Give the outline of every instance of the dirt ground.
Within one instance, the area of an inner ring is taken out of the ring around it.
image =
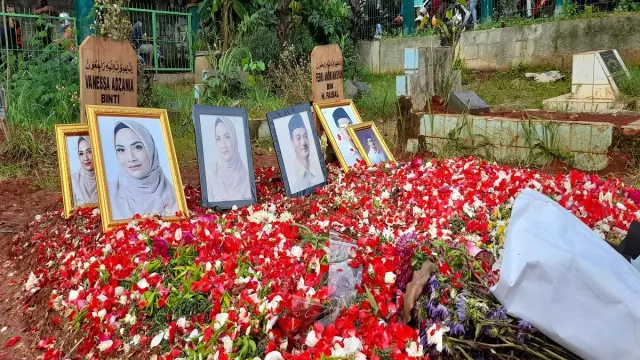
[[[619,127],[625,126],[635,121],[640,120],[640,114],[625,113],[609,114],[583,113],[572,113],[542,110],[514,110],[510,111],[492,111],[480,114],[483,116],[488,116],[503,117],[517,119],[540,119],[560,121],[591,122],[599,123],[607,122]],[[430,109],[433,114],[450,114],[454,113],[443,104],[442,98],[438,96],[433,96],[431,103],[431,110],[429,104],[425,104],[424,111],[428,113]]]
[[[41,316],[46,310],[50,290],[43,289],[34,296],[25,298],[23,288],[30,270],[35,263],[35,253],[15,254],[13,247],[14,238],[37,215],[52,209],[61,207],[61,194],[59,190],[43,190],[36,187],[31,178],[0,180],[0,198],[3,206],[0,206],[0,278],[6,279],[0,286],[0,359],[33,359],[42,353],[33,347],[39,340],[61,331],[44,327],[49,323],[46,317]],[[622,154],[617,155],[613,154],[611,164],[604,170],[597,173],[601,175],[614,175],[624,177],[630,173],[628,166],[629,162]],[[253,155],[255,168],[277,165],[275,153],[259,149]],[[183,184],[199,188],[199,174],[197,166],[192,165],[181,169]],[[566,172],[571,169],[559,162],[553,162],[541,170],[548,173]],[[407,161],[416,155],[405,153],[396,153],[397,161]],[[5,349],[8,341],[17,336],[21,338],[15,346]],[[430,154],[418,154],[418,156],[430,157]],[[68,336],[67,341],[73,341],[73,336]]]

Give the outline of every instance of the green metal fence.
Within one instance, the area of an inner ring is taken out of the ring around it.
[[[122,8],[128,13],[132,26],[139,22],[142,38],[132,39],[139,54],[149,69],[160,72],[193,71],[192,33],[191,14],[187,12],[182,12],[153,9],[131,8]],[[132,37],[135,32],[132,30]]]
[[[6,16],[7,26],[9,29],[7,37],[4,31],[0,31],[0,44],[3,57],[8,47],[10,52],[14,54],[21,54],[26,58],[32,57],[43,51],[48,44],[60,42],[63,37],[64,27],[67,25],[76,28],[76,21],[74,17],[69,16],[63,17],[59,17],[44,15],[37,15],[26,13],[29,9],[24,12],[18,12],[19,10],[15,8],[14,12],[0,12],[0,28],[4,29],[4,16]],[[77,35],[73,42],[77,43]]]
[[[138,54],[143,60],[148,71],[163,72],[193,71],[193,62],[192,41],[193,35],[191,13],[185,12],[153,9],[131,8],[124,8],[131,21],[132,25],[139,21],[141,29],[141,36],[137,39],[133,39],[135,33],[132,28],[132,41]],[[39,52],[43,51],[47,44],[56,42],[63,38],[64,25],[70,25],[77,29],[76,19],[72,16],[60,17],[32,14],[32,9],[14,10],[14,12],[0,12],[0,56],[4,56],[7,46],[12,54],[21,54],[26,58],[32,58]],[[2,15],[7,15],[7,21],[12,18],[13,26],[9,26],[8,38],[3,34]],[[77,46],[79,38],[76,31],[74,41]]]

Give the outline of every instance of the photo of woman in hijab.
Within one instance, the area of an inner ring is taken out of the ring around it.
[[[138,121],[132,120],[118,120],[113,131],[113,147],[119,168],[119,172],[116,180],[108,184],[111,215],[114,221],[132,218],[135,214],[158,214],[162,216],[172,216],[178,212],[178,205],[173,185],[166,176],[161,166],[157,147],[153,137],[148,129]],[[107,139],[103,139],[103,147],[107,147]]]
[[[202,207],[227,209],[249,205],[257,202],[257,198],[249,129],[248,111],[244,108],[232,107],[219,107],[199,105],[194,105],[192,111],[195,131],[202,201]]]
[[[215,121],[213,139],[215,145],[216,155],[216,161],[208,167],[206,172],[207,184],[207,194],[210,202],[230,201],[239,200],[248,200],[252,198],[251,184],[247,167],[241,159],[238,142],[238,138],[234,124],[226,117],[217,117]]]
[[[97,189],[94,168],[92,151],[90,141],[88,136],[68,137],[68,147],[73,148],[77,149],[76,155],[70,152],[70,156],[78,155],[79,161],[79,167],[78,171],[71,174],[71,185],[73,196],[73,206],[80,206],[90,204],[97,204],[98,200]]]

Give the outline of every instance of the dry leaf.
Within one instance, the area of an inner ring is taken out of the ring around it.
[[[438,270],[436,265],[429,261],[425,261],[422,266],[421,269],[413,273],[413,278],[407,285],[405,294],[403,296],[403,300],[402,319],[404,323],[408,323],[411,319],[411,311],[414,307],[415,303],[432,274]]]

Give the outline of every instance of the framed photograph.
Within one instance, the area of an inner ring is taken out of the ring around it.
[[[239,207],[249,205],[257,202],[257,196],[248,121],[248,110],[243,108],[215,107],[199,105],[193,105],[193,118],[195,129],[198,163],[199,163],[202,203],[203,207],[217,207],[225,209],[231,208],[235,205]]]
[[[346,172],[352,166],[356,164],[357,160],[362,160],[363,158],[358,149],[355,145],[347,130],[347,126],[361,124],[362,121],[351,99],[338,102],[315,104],[314,109],[317,115],[342,167]]]
[[[393,155],[389,150],[384,141],[377,128],[373,122],[367,122],[360,124],[348,127],[348,131],[355,144],[359,151],[363,156],[365,161],[368,166],[376,165],[382,162],[395,162]]]
[[[90,135],[92,141],[99,201],[103,226],[105,231],[117,224],[126,223],[135,215],[159,215],[165,220],[174,220],[188,216],[185,198],[166,110],[162,109],[154,109],[88,105],[86,108]]]
[[[98,204],[98,196],[93,158],[93,153],[90,139],[88,126],[85,124],[57,124],[55,128],[57,151],[62,189],[64,213],[65,218],[68,218],[74,210],[80,207],[96,207]]]
[[[287,196],[291,197],[306,196],[312,194],[315,188],[325,185],[327,176],[323,155],[315,128],[309,104],[301,104],[289,108],[267,113],[267,118],[281,172],[282,178]]]

